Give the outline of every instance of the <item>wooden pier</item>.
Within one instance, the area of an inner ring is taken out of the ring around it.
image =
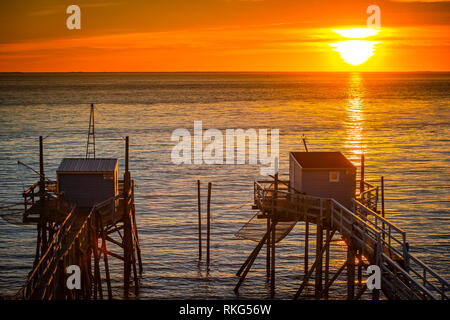
[[[23,193],[24,203],[24,210],[23,221],[28,222],[35,222],[37,226],[37,242],[35,258],[32,270],[25,283],[15,296],[16,299],[50,300],[55,299],[113,299],[112,282],[108,259],[113,258],[123,261],[123,297],[128,298],[130,291],[130,286],[133,285],[136,296],[139,288],[139,276],[142,272],[141,248],[139,244],[134,201],[134,184],[128,166],[129,140],[126,136],[125,157],[125,171],[123,180],[119,180],[119,190],[118,195],[96,204],[91,209],[79,208],[66,201],[62,195],[57,193],[56,183],[46,179],[44,171],[42,136],[40,142],[40,180]],[[69,289],[66,284],[67,278],[67,268],[72,265],[80,267],[81,281],[81,289]],[[122,250],[122,254],[117,253]]]
[[[347,299],[359,299],[367,290],[367,285],[362,282],[362,270],[369,265],[379,266],[381,273],[381,291],[387,299],[422,300],[448,299],[449,283],[419,259],[410,253],[405,232],[384,217],[384,201],[382,205],[382,212],[376,211],[379,195],[379,187],[361,180],[359,193],[352,200],[354,206],[351,210],[331,198],[309,196],[292,190],[289,181],[281,181],[276,174],[271,180],[254,182],[254,209],[259,211],[255,219],[267,219],[265,231],[258,234],[246,225],[238,232],[237,236],[256,241],[257,245],[237,273],[239,280],[234,290],[237,294],[261,249],[266,246],[266,268],[272,298],[275,293],[275,264],[276,242],[281,241],[297,223],[305,223],[305,228],[304,277],[293,297],[295,299],[301,298],[310,282],[314,281],[314,295],[315,299],[328,298],[329,290],[337,278],[346,270],[347,276]],[[333,239],[339,237],[347,244],[347,259],[331,276],[330,263],[330,255]],[[308,264],[308,247],[310,241],[315,241],[316,251],[313,264]],[[316,225],[316,239],[309,238],[309,228],[312,224]],[[371,297],[376,300],[380,298],[380,290],[373,289]]]

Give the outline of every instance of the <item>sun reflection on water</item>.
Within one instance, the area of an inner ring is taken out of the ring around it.
[[[345,121],[346,133],[345,145],[348,153],[351,160],[359,160],[366,147],[364,143],[363,135],[364,127],[364,89],[361,75],[358,73],[352,73],[349,79],[348,100],[346,107],[346,112],[347,116]]]

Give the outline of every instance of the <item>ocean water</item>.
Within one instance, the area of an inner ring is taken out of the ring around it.
[[[287,178],[288,168],[288,152],[303,150],[301,135],[306,134],[309,149],[313,151],[341,151],[357,164],[361,153],[365,152],[367,180],[376,181],[385,176],[386,217],[406,231],[411,251],[450,281],[450,73],[275,73],[71,74],[0,74],[0,206],[22,201],[21,191],[38,178],[31,171],[17,165],[18,160],[38,169],[38,136],[45,136],[45,172],[52,179],[62,157],[85,156],[90,103],[96,104],[96,127],[97,157],[119,157],[123,173],[124,136],[130,136],[130,166],[136,185],[137,218],[144,266],[139,299],[191,298],[206,299],[236,298],[232,290],[237,282],[235,273],[257,243],[236,238],[234,233],[256,213],[251,210],[254,180],[260,178],[260,165],[173,165],[170,155],[175,143],[170,139],[174,129],[185,128],[192,132],[195,121],[202,120],[204,129],[280,129],[280,171]],[[9,223],[0,218],[0,296],[12,295],[21,287],[32,265],[36,235],[35,226]],[[290,299],[301,282],[303,274],[303,225],[298,225],[277,247],[276,299]],[[212,182],[211,266],[209,272],[203,262],[198,263],[196,179],[202,182],[202,206],[206,208],[207,183]],[[239,299],[268,298],[269,292],[265,277],[265,255],[261,254],[240,290]],[[111,258],[115,296],[120,297],[122,264]],[[344,259],[344,244],[337,242],[332,245],[332,273]],[[331,299],[345,298],[344,274],[330,290]]]

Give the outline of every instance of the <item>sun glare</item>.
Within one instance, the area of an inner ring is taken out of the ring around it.
[[[337,34],[343,37],[351,39],[351,40],[340,41],[335,43],[330,43],[329,45],[334,48],[333,50],[338,52],[346,63],[356,66],[361,64],[367,61],[370,57],[374,55],[375,51],[375,45],[380,43],[376,41],[362,40],[354,40],[357,39],[362,39],[373,36],[377,35],[380,31],[378,29],[368,28],[349,28],[347,29],[333,29],[332,31]]]
[[[348,40],[335,43],[332,43],[329,45],[335,48],[332,50],[339,52],[344,61],[352,65],[359,65],[365,62],[374,54],[375,50],[375,46],[378,42],[374,41],[358,40]]]

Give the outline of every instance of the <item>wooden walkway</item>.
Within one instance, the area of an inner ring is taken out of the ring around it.
[[[267,219],[267,228],[255,249],[237,273],[239,280],[234,292],[238,291],[263,245],[267,245],[267,275],[271,282],[272,296],[275,289],[275,248],[277,223],[285,221],[306,222],[306,231],[309,224],[316,224],[317,230],[315,262],[308,268],[307,246],[308,236],[306,236],[305,251],[305,277],[294,296],[295,300],[300,297],[314,273],[315,279],[315,298],[327,297],[329,288],[344,269],[347,269],[347,299],[358,299],[368,288],[364,285],[355,293],[355,269],[358,268],[358,278],[361,279],[362,261],[367,261],[366,265],[378,265],[382,274],[381,290],[388,299],[410,299],[421,300],[448,299],[447,294],[450,284],[419,259],[410,254],[405,231],[384,218],[376,211],[378,188],[365,182],[364,191],[353,202],[353,210],[348,209],[333,199],[308,196],[289,189],[289,181],[274,180],[268,181],[255,181],[254,186],[254,209],[260,210],[258,218]],[[347,244],[347,261],[341,266],[333,277],[329,278],[329,253],[331,240],[335,234],[339,234]],[[375,300],[379,298],[377,290],[373,290]],[[326,236],[325,242],[322,235],[325,230]],[[355,266],[355,259],[360,262]],[[325,270],[322,268],[325,260]]]

